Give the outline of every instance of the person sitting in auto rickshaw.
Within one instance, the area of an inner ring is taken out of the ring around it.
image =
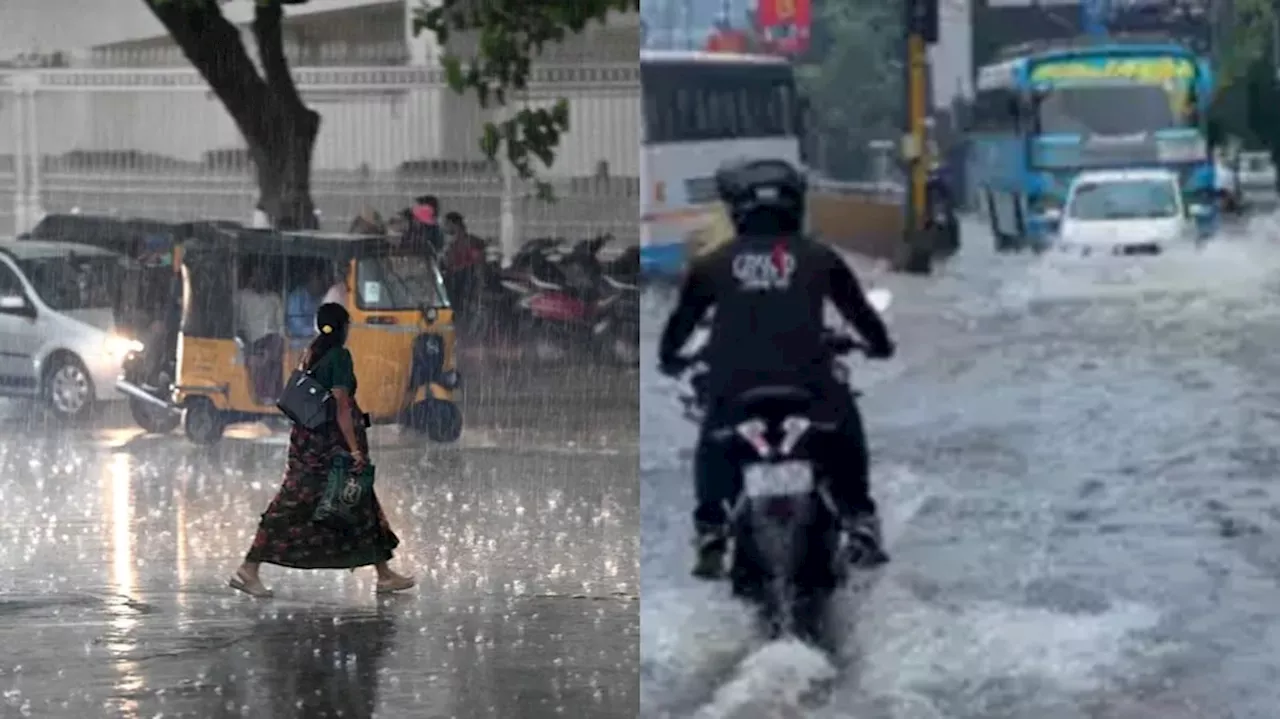
[[[314,323],[315,313],[329,287],[328,274],[322,264],[317,264],[309,269],[304,281],[289,294],[286,303],[286,329],[291,340],[309,339],[317,333]]]
[[[283,308],[280,295],[272,291],[266,274],[261,267],[254,266],[245,285],[238,294],[236,300],[237,330],[246,343],[246,364],[255,395],[260,404],[274,403],[283,388],[282,370],[284,347],[283,326]]]
[[[321,304],[336,304],[346,307],[348,294],[349,290],[346,277],[347,271],[344,266],[339,265],[332,268],[331,276],[332,280],[327,289],[321,301]]]

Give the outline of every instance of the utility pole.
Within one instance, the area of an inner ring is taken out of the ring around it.
[[[906,256],[901,268],[908,273],[925,274],[931,272],[934,239],[926,233],[926,215],[927,183],[931,162],[927,132],[928,100],[928,46],[937,42],[939,23],[939,0],[908,0],[904,4],[904,54],[906,131],[902,141],[902,154],[908,170],[907,198],[904,221]]]

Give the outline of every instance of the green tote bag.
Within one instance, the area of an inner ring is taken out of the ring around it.
[[[334,459],[330,468],[324,492],[313,515],[314,522],[353,529],[360,520],[361,514],[360,509],[371,500],[375,475],[375,467],[370,463],[358,472],[353,472],[353,459],[345,455],[340,455]]]

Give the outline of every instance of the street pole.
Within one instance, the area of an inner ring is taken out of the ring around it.
[[[927,184],[930,162],[927,132],[928,45],[937,41],[938,25],[938,0],[910,0],[904,4],[904,41],[905,131],[902,141],[902,155],[908,171],[907,196],[905,206],[904,237],[906,252],[900,266],[905,272],[927,275],[931,270],[933,239],[926,236]]]
[[[925,199],[929,159],[929,149],[927,139],[927,99],[926,95],[928,64],[926,43],[918,33],[910,33],[907,42],[908,110],[908,129],[909,139],[907,157],[910,167],[910,209],[908,226],[912,232],[923,231],[925,223]]]

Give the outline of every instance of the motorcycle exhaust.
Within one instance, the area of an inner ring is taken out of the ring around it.
[[[132,397],[149,403],[159,408],[167,410],[174,413],[180,412],[180,409],[171,403],[159,398],[134,384],[122,379],[117,381],[116,388],[123,393]]]

